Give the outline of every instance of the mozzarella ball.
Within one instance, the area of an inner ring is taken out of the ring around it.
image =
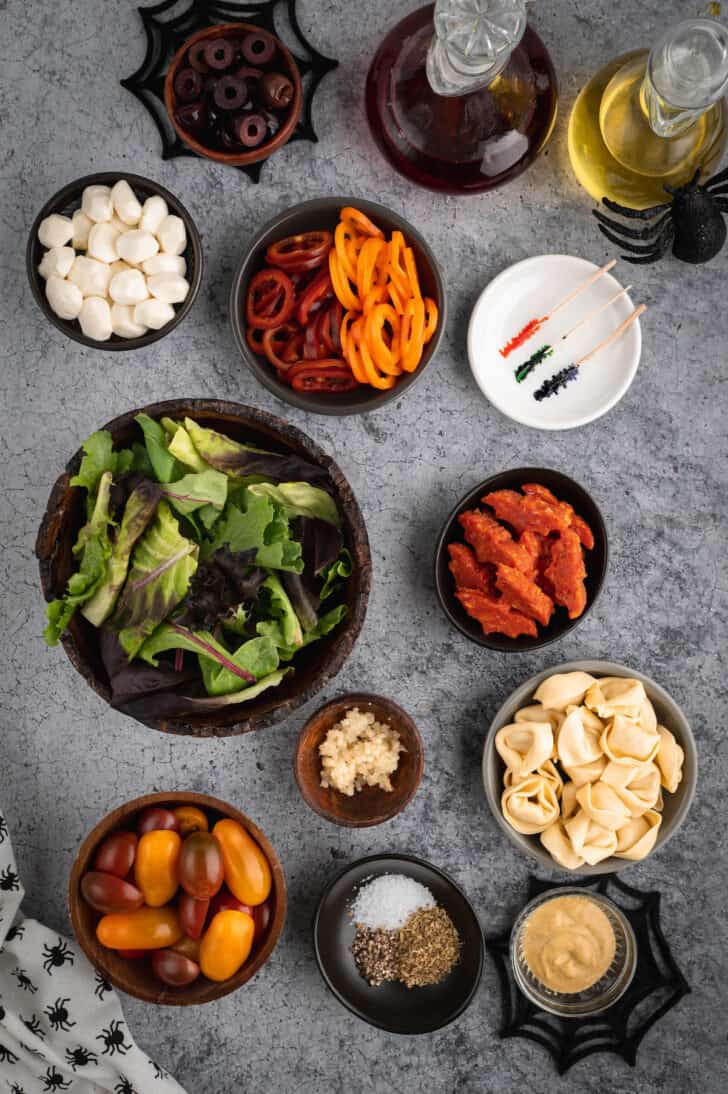
[[[46,282],[46,296],[52,311],[61,318],[67,320],[72,320],[78,317],[83,304],[83,297],[81,291],[76,285],[57,276],[51,275]]]
[[[38,229],[38,238],[41,244],[47,248],[61,247],[68,243],[73,237],[73,224],[70,218],[56,214],[52,214],[42,220]]]
[[[83,301],[78,317],[82,332],[87,336],[97,341],[106,341],[111,337],[112,331],[111,314],[109,305],[106,299],[98,296],[88,296]]]
[[[118,259],[111,263],[109,267],[112,277],[125,270],[129,270],[134,268],[122,259]]]
[[[38,271],[41,277],[45,279],[54,276],[65,278],[72,266],[76,256],[72,247],[66,246],[52,248],[45,253],[41,262],[38,267]]]
[[[168,207],[166,202],[161,196],[155,195],[148,198],[144,203],[139,223],[140,229],[156,234],[158,228],[168,215]]]
[[[173,273],[183,277],[186,275],[186,262],[183,256],[170,254],[161,252],[142,262],[142,269],[144,273],[150,276],[162,273]]]
[[[90,230],[94,223],[80,208],[72,215],[73,235],[71,241],[72,246],[77,250],[85,250],[87,247]]]
[[[159,249],[159,244],[151,232],[141,229],[131,229],[118,237],[117,244],[118,256],[133,265],[139,265],[145,260],[156,254]]]
[[[120,220],[128,226],[136,226],[142,214],[142,207],[128,182],[121,178],[111,189],[111,197],[115,211]]]
[[[168,215],[158,228],[156,234],[163,252],[175,255],[180,255],[184,252],[187,241],[184,221],[180,217],[173,215]]]
[[[113,207],[110,188],[102,185],[95,185],[84,188],[82,198],[82,210],[93,222],[100,222],[111,221],[113,214]]]
[[[120,232],[111,222],[102,222],[93,225],[89,233],[87,249],[87,256],[108,263],[118,260],[117,242]]]
[[[111,276],[111,272],[108,265],[95,259],[80,255],[75,258],[67,279],[79,287],[84,297],[91,296],[106,297]]]
[[[147,282],[149,293],[155,298],[171,304],[183,302],[189,292],[189,284],[186,279],[176,274],[168,273],[161,273],[149,277]]]
[[[141,324],[136,323],[134,319],[134,307],[120,303],[114,302],[110,309],[112,328],[112,332],[118,336],[124,338],[134,338],[139,337],[146,333],[148,328]]]
[[[109,294],[113,301],[125,305],[134,305],[148,298],[149,294],[145,277],[141,270],[131,268],[113,276],[109,285]]]
[[[171,304],[156,299],[150,298],[136,305],[134,309],[134,322],[140,325],[144,325],[155,330],[160,329],[173,319],[175,315],[175,311]]]

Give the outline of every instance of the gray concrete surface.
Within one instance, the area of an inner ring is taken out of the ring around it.
[[[69,868],[83,835],[111,806],[143,792],[181,787],[209,791],[237,803],[263,826],[281,855],[289,886],[290,913],[281,944],[266,969],[244,990],[204,1009],[153,1009],[125,999],[129,1023],[139,1042],[194,1094],[452,1092],[561,1089],[592,1094],[727,1089],[725,787],[728,768],[724,647],[728,589],[724,566],[726,479],[726,251],[710,265],[692,269],[669,258],[657,267],[629,271],[636,295],[649,303],[642,367],[627,397],[602,421],[568,434],[539,433],[511,424],[482,399],[469,374],[464,346],[468,314],[481,288],[509,263],[537,253],[563,251],[602,261],[609,252],[569,171],[564,130],[574,95],[587,76],[612,54],[652,40],[667,21],[705,6],[673,0],[557,1],[534,4],[533,21],[552,50],[562,89],[559,125],[548,152],[522,179],[497,193],[459,201],[413,189],[378,157],[364,120],[362,94],[367,63],[386,29],[413,4],[373,0],[300,0],[304,29],[342,65],[323,85],[313,110],[320,144],[297,143],[273,158],[257,187],[237,172],[188,158],[162,163],[157,132],[137,101],[117,84],[142,58],[145,40],[133,0],[1,0],[3,145],[0,279],[3,316],[0,429],[2,627],[0,631],[0,794],[28,892],[27,912],[68,931],[65,891]],[[353,484],[368,523],[376,572],[369,612],[358,647],[326,696],[361,687],[392,695],[415,716],[426,742],[426,771],[418,796],[401,817],[379,829],[349,833],[310,813],[297,792],[291,768],[292,746],[307,710],[262,733],[215,743],[164,737],[110,711],[86,688],[60,650],[46,650],[33,542],[51,483],[81,439],[113,415],[153,400],[175,396],[215,396],[261,406],[291,419],[334,454]],[[682,831],[663,852],[625,872],[627,881],[663,893],[664,928],[694,991],[647,1035],[635,1072],[614,1056],[591,1057],[560,1081],[543,1049],[524,1041],[499,1041],[500,1004],[490,963],[473,1006],[453,1027],[419,1040],[388,1037],[351,1017],[324,988],[309,943],[312,911],[321,888],[343,863],[374,851],[415,852],[450,870],[474,900],[486,932],[503,930],[524,895],[529,864],[505,841],[486,809],[479,776],[481,744],[492,712],[519,682],[540,668],[575,657],[608,657],[650,673],[685,706],[698,738],[701,766],[697,799]],[[373,197],[404,213],[426,233],[445,270],[452,310],[440,358],[412,394],[369,417],[331,420],[290,410],[262,389],[241,364],[227,322],[227,286],[248,237],[270,215],[301,199],[335,192]],[[525,461],[571,473],[594,493],[608,520],[612,555],[608,581],[598,607],[577,631],[545,651],[526,656],[498,655],[473,646],[451,629],[434,601],[431,554],[442,519],[461,492],[493,471]],[[83,349],[47,326],[31,297],[24,271],[25,236],[39,206],[62,184],[97,168],[145,173],[180,195],[198,221],[208,259],[205,283],[191,316],[172,336],[141,352],[119,356]]]

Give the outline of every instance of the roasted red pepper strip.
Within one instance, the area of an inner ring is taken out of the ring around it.
[[[271,244],[266,251],[266,262],[289,272],[303,272],[311,270],[323,264],[333,244],[333,234],[326,230],[317,230],[291,236]]]
[[[299,333],[296,323],[287,322],[278,327],[266,330],[262,332],[261,346],[258,352],[262,352],[271,364],[278,369],[287,367],[283,355],[293,339],[297,337]]]
[[[358,386],[357,381],[348,367],[341,359],[327,359],[313,362],[306,361],[300,362],[292,367],[286,375],[294,390],[305,392],[344,392],[352,390]]]
[[[311,312],[319,307],[322,302],[333,295],[333,288],[328,268],[319,273],[299,298],[296,310],[296,316],[301,326],[305,328],[308,324]]]
[[[249,284],[246,303],[246,321],[251,328],[268,329],[278,327],[289,319],[295,309],[295,299],[294,286],[287,274],[278,269],[265,269],[254,275]]]

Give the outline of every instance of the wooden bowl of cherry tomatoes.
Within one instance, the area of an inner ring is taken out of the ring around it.
[[[69,882],[69,907],[73,930],[88,959],[113,986],[145,1002],[168,1005],[196,1005],[216,1000],[245,984],[268,960],[281,934],[285,917],[286,896],[283,869],[267,837],[245,814],[215,797],[189,792],[153,794],[137,798],[111,812],[98,823],[80,847]]]

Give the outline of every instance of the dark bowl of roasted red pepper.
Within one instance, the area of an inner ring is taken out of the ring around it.
[[[353,197],[332,197],[308,201],[290,208],[264,225],[249,243],[234,278],[230,298],[230,315],[234,336],[245,363],[261,383],[282,400],[301,409],[329,415],[344,415],[368,412],[400,397],[420,378],[438,351],[446,320],[446,295],[443,279],[434,254],[422,235],[402,216],[376,203]],[[390,239],[393,233],[401,233],[415,263],[421,296],[434,303],[436,320],[415,369],[398,374],[395,384],[383,390],[354,380],[343,356],[341,340],[342,321],[347,314],[332,285],[328,261],[342,210],[353,207],[365,221],[367,217]]]

